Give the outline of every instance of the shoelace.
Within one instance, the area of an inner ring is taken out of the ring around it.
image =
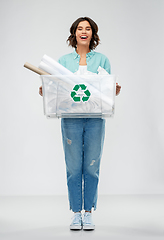
[[[84,216],[83,222],[86,224],[92,224],[91,214],[88,212],[86,212]]]
[[[74,214],[73,218],[72,216],[73,222],[73,224],[78,223],[79,223],[80,220],[81,222],[82,217],[81,219],[81,214]]]

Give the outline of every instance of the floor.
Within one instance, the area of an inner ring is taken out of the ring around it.
[[[146,239],[153,240],[164,239],[164,195],[112,195],[104,196],[100,195],[98,199],[98,206],[97,210],[93,212],[93,218],[96,228],[94,231],[70,231],[69,226],[73,213],[69,210],[68,201],[66,196],[30,196],[0,197],[0,240],[32,240],[69,239],[85,238],[96,239],[120,240],[124,239],[129,240]]]

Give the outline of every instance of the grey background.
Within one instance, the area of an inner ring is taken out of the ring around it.
[[[0,15],[0,27],[1,31],[0,48],[0,66],[1,70],[0,105],[1,112],[0,127],[0,195],[67,195],[65,167],[59,119],[47,119],[43,114],[43,105],[42,98],[38,93],[38,89],[41,84],[40,76],[22,67],[26,61],[38,67],[43,55],[46,54],[57,60],[61,56],[74,50],[66,45],[66,40],[69,35],[69,29],[74,20],[81,16],[89,16],[98,24],[101,44],[95,51],[103,53],[109,58],[112,68],[112,73],[119,76],[118,81],[122,87],[122,92],[116,99],[116,109],[114,118],[106,120],[106,137],[101,165],[99,194],[164,194],[164,135],[163,137],[164,127],[163,97],[164,77],[163,67],[164,63],[164,0],[158,0],[89,0],[78,1],[54,0],[1,0]]]

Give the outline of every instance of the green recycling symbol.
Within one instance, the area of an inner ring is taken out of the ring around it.
[[[71,96],[74,101],[76,102],[80,102],[82,100],[84,102],[88,101],[91,94],[89,90],[87,90],[87,87],[83,84],[79,84],[75,85],[72,92],[71,91]],[[81,94],[78,93],[80,92]],[[82,96],[79,96],[80,95]]]

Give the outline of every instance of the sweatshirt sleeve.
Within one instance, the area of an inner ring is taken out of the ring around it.
[[[108,58],[106,57],[104,64],[104,68],[110,75],[111,73],[111,66]]]

